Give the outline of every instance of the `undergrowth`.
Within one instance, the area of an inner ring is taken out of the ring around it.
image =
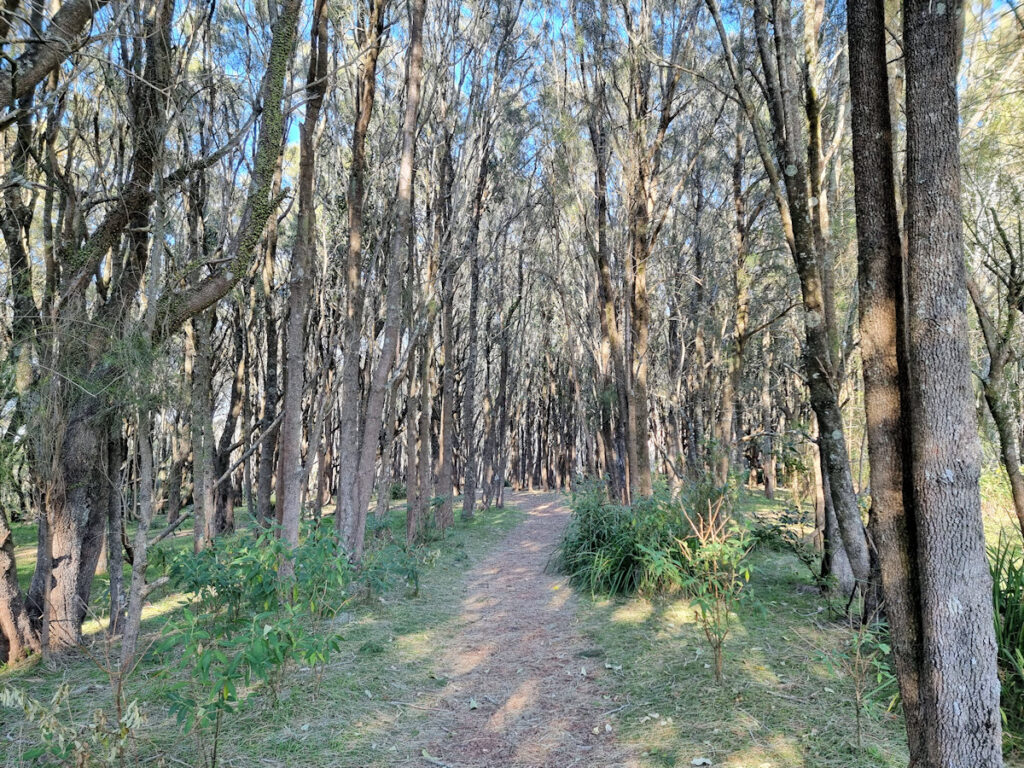
[[[790,547],[758,536],[755,547],[744,560],[757,598],[732,604],[729,639],[724,649],[725,683],[715,683],[716,659],[688,589],[647,595],[598,595],[581,604],[581,619],[587,635],[599,650],[609,675],[607,689],[619,706],[620,738],[639,752],[639,765],[649,768],[675,768],[705,764],[734,768],[769,766],[773,768],[899,768],[906,765],[905,733],[897,710],[891,707],[893,688],[887,665],[885,631],[873,625],[860,634],[829,611],[807,567]],[[753,531],[785,508],[784,502],[770,502],[745,494],[736,500],[734,516]]]
[[[636,500],[631,506],[617,503],[609,499],[606,484],[598,480],[583,480],[575,486],[571,498],[572,517],[552,557],[552,563],[557,570],[567,575],[571,584],[594,595],[653,594],[680,588],[690,576],[692,553],[684,550],[694,542],[692,523],[687,518],[687,507],[695,518],[714,506],[727,514],[731,513],[734,494],[728,488],[718,488],[708,480],[690,484],[681,495],[673,495],[663,483],[657,485],[651,496]]]
[[[993,584],[993,600],[999,671],[1001,686],[1001,706],[1008,751],[1020,751],[1024,734],[1024,557],[1016,534],[1004,534],[988,552]]]
[[[379,752],[382,731],[395,715],[392,700],[439,684],[423,671],[436,646],[432,639],[458,610],[451,597],[469,560],[479,555],[520,517],[514,509],[484,512],[471,523],[457,523],[444,538],[410,551],[396,543],[400,534],[376,543],[367,553],[367,567],[355,572],[338,554],[328,526],[307,528],[294,557],[295,579],[283,589],[272,576],[284,552],[273,533],[254,529],[226,539],[199,555],[168,556],[158,568],[174,578],[168,594],[153,599],[157,610],[144,624],[146,655],[123,687],[129,720],[110,718],[117,706],[103,670],[89,659],[107,642],[102,634],[88,639],[82,656],[68,657],[56,669],[35,661],[1,674],[16,712],[0,710],[0,765],[21,766],[42,749],[49,764],[94,765],[180,764],[185,765],[314,765],[330,754],[333,765],[385,767],[391,756]],[[31,716],[37,702],[48,710],[55,697],[64,709],[59,723]],[[382,524],[404,533],[404,510],[394,509]],[[32,702],[14,693],[25,691]]]

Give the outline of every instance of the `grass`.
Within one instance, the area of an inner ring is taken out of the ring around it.
[[[806,568],[791,554],[760,545],[751,555],[753,600],[741,605],[725,649],[725,676],[723,685],[714,684],[712,655],[685,596],[620,599],[580,599],[581,624],[590,641],[602,651],[606,669],[612,670],[611,692],[619,706],[620,738],[637,748],[644,768],[682,767],[701,757],[727,768],[903,768],[908,761],[900,713],[887,710],[888,700],[877,701],[865,719],[862,744],[858,748],[853,676],[828,660],[846,652],[855,633],[847,622],[829,613]],[[778,511],[784,502],[769,502],[745,493],[737,508],[752,519]]]
[[[430,713],[415,706],[417,698],[444,685],[434,667],[437,650],[458,615],[459,601],[452,596],[460,590],[466,568],[485,554],[522,516],[513,507],[483,511],[469,524],[458,522],[443,541],[431,542],[420,549],[421,574],[417,597],[398,589],[351,608],[332,623],[325,622],[322,630],[342,633],[342,645],[319,681],[311,670],[292,669],[286,678],[276,706],[271,707],[266,697],[257,695],[225,722],[218,765],[225,766],[342,766],[380,768],[393,764],[398,746],[391,741],[396,727],[407,737],[416,735],[416,721]],[[127,683],[127,699],[138,699],[146,720],[139,734],[135,764],[159,756],[165,765],[200,765],[196,740],[184,735],[168,712],[164,686],[152,664],[144,664]],[[0,673],[0,683],[27,688],[36,699],[47,699],[63,680],[73,687],[73,716],[84,722],[93,708],[108,706],[111,700],[107,676],[92,661],[79,655],[50,667],[38,661],[23,668]],[[0,766],[21,766],[20,754],[34,743],[32,728],[11,718],[11,711],[2,711],[0,722]],[[166,595],[155,598],[143,631],[154,632],[180,608],[179,595]],[[391,523],[395,535],[404,537],[404,509],[393,509]],[[101,659],[104,647],[97,632],[88,651]],[[186,533],[179,536],[182,546],[191,539]]]
[[[844,621],[829,613],[806,568],[793,555],[761,545],[751,554],[753,600],[741,606],[725,649],[725,681],[715,685],[712,657],[686,598],[595,599],[579,596],[576,617],[593,650],[586,653],[608,673],[602,680],[619,740],[635,748],[643,768],[685,767],[701,756],[724,768],[900,768],[907,760],[901,717],[879,701],[865,719],[862,746],[857,747],[853,680],[827,658],[848,648],[854,633]],[[522,516],[513,509],[484,511],[470,524],[457,523],[444,542],[433,542],[420,549],[421,575],[418,597],[399,589],[354,607],[323,631],[340,631],[345,639],[320,681],[309,670],[291,669],[274,708],[260,694],[225,722],[220,766],[330,766],[352,768],[384,768],[414,759],[408,748],[431,716],[432,693],[446,685],[438,666],[439,648],[458,630],[459,596],[468,566],[483,557]],[[168,713],[163,682],[152,665],[144,665],[128,682],[128,698],[138,698],[146,719],[137,744],[137,765],[159,755],[165,765],[198,765],[196,740],[184,735]],[[74,689],[73,717],[84,720],[91,709],[110,704],[109,683],[99,667],[79,656],[50,666],[38,661],[23,668],[0,673],[0,681],[27,689],[37,698],[47,698],[62,680]],[[33,741],[33,730],[0,710],[0,766],[21,766],[20,755]],[[155,596],[143,627],[152,634],[179,610],[179,595]],[[736,508],[750,519],[775,514],[784,504],[744,493]],[[26,584],[31,572],[34,527],[18,528],[19,572]],[[992,496],[986,506],[986,529],[991,537],[1014,522]],[[395,507],[390,522],[398,538],[404,531],[403,509]],[[186,528],[168,543],[173,547],[189,547],[192,538]],[[103,655],[102,632],[90,636],[92,655]],[[100,578],[94,595],[103,591],[105,580]]]

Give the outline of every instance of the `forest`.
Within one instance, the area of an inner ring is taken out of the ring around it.
[[[0,0],[0,766],[634,767],[992,768],[1024,763],[1024,266],[1024,7],[1002,0]]]

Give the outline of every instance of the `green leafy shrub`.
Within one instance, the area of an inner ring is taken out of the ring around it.
[[[731,628],[734,609],[747,594],[744,589],[750,577],[750,571],[745,561],[751,545],[747,530],[726,513],[723,498],[716,504],[709,502],[705,513],[691,517],[684,512],[693,534],[689,539],[678,541],[678,547],[688,568],[682,582],[683,587],[689,592],[697,623],[703,631],[713,653],[715,680],[722,683],[724,645]]]
[[[339,541],[329,525],[309,525],[299,544],[290,555],[294,562],[294,579],[292,587],[291,604],[304,606],[315,619],[332,618],[340,612],[348,600],[350,589],[355,573]]]
[[[999,672],[1002,686],[1001,706],[1006,734],[1011,741],[1018,741],[1024,734],[1024,559],[1019,542],[1013,537],[1003,534],[997,545],[989,549],[989,561],[993,584],[993,601]]]
[[[688,537],[690,532],[681,505],[673,500],[663,488],[656,489],[653,495],[627,506],[612,503],[608,498],[604,485],[598,482],[584,482],[577,486],[571,500],[572,518],[553,556],[553,565],[568,576],[572,584],[596,594],[612,594],[651,593],[680,586],[687,564],[677,544],[678,539]]]
[[[181,621],[164,637],[156,651],[165,655],[165,673],[173,679],[165,692],[170,703],[170,710],[186,732],[194,735],[204,764],[212,768],[217,765],[217,753],[224,717],[235,711],[257,691],[266,692],[268,705],[275,706],[286,674],[293,665],[307,665],[316,673],[318,682],[331,654],[341,646],[338,634],[316,635],[300,617],[297,608],[289,606],[280,611],[259,613],[235,624],[214,621],[186,610]]]
[[[173,586],[191,597],[198,611],[212,616],[225,612],[230,621],[236,620],[247,612],[270,610],[278,605],[281,597],[277,572],[280,557],[284,554],[284,545],[271,529],[256,533],[246,532],[237,537],[217,539],[208,547],[198,552],[182,551],[171,559],[166,571]]]
[[[214,541],[212,545],[198,553],[183,551],[172,558],[166,569],[173,586],[192,597],[197,611],[212,615],[224,612],[229,620],[234,621],[248,614],[270,611],[285,603],[304,605],[314,619],[329,618],[342,609],[349,597],[349,588],[355,574],[337,539],[327,526],[306,525],[297,547],[290,551],[274,529],[264,529]],[[283,558],[292,559],[294,566],[294,577],[290,583],[282,583],[277,572]]]
[[[294,666],[307,666],[316,676],[317,686],[331,655],[341,646],[338,634],[316,634],[310,621],[333,617],[352,599],[352,586],[356,574],[332,531],[326,526],[309,525],[295,548],[288,548],[274,530],[260,530],[220,540],[199,553],[183,552],[173,558],[166,568],[173,584],[191,598],[191,607],[184,610],[181,619],[165,627],[164,636],[156,648],[170,682],[166,690],[172,713],[186,732],[194,735],[204,765],[215,766],[223,721],[259,690],[271,706],[276,703],[285,676]],[[287,580],[279,579],[279,564],[286,558],[293,562],[293,576]]]

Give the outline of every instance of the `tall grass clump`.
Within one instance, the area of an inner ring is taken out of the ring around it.
[[[572,518],[554,554],[553,563],[557,569],[566,574],[573,585],[596,594],[648,594],[680,586],[687,564],[678,542],[689,537],[691,532],[682,507],[665,489],[657,489],[653,495],[627,506],[611,502],[603,482],[584,481],[576,488],[571,499]]]
[[[993,584],[993,601],[999,672],[1002,686],[1001,701],[1005,730],[1013,746],[1019,749],[1021,739],[1024,734],[1024,558],[1020,544],[1015,538],[1004,534],[1000,538],[998,544],[990,548],[989,558]]]

